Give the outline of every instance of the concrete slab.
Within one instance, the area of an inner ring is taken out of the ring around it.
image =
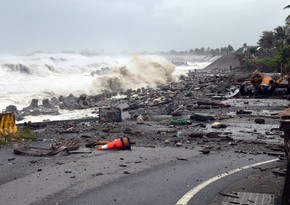
[[[221,205],[231,205],[235,204],[244,205],[274,205],[274,202],[275,196],[270,194],[258,193],[241,192],[237,192],[235,193],[229,193],[229,196],[226,196],[223,201]]]

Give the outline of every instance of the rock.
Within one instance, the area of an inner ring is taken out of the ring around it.
[[[194,114],[190,116],[190,119],[198,121],[210,121],[215,120],[215,117],[210,115],[203,114],[199,114],[195,113]]]
[[[62,95],[60,95],[58,100],[61,102],[63,102],[65,99],[66,98]]]
[[[135,101],[135,102],[130,104],[130,109],[137,109],[141,107],[141,105],[140,107],[141,102]]]
[[[189,136],[191,138],[203,138],[205,134],[201,132],[197,133],[190,133]]]
[[[122,120],[127,120],[131,119],[131,115],[127,110],[126,112],[122,112],[121,114]]]
[[[8,112],[14,112],[16,114],[20,114],[20,112],[15,105],[10,105],[8,106],[7,106],[5,110]]]
[[[261,124],[265,124],[265,119],[260,118],[256,118],[254,121],[256,122],[254,123]]]
[[[175,145],[175,146],[180,147],[183,145],[181,142],[177,142]]]
[[[54,106],[58,106],[59,104],[59,102],[57,98],[55,97],[53,97],[52,99],[51,97],[50,104]]]
[[[214,128],[226,128],[227,126],[226,125],[219,122],[216,122],[212,124],[211,127]]]
[[[32,111],[31,110],[30,115],[37,116],[41,115],[42,114],[40,110],[38,109],[36,109]]]
[[[51,104],[49,99],[46,98],[42,100],[42,103],[44,108],[53,109],[58,109],[53,105]]]
[[[44,109],[46,108],[40,110],[41,112],[41,114],[48,115],[59,115],[60,114],[57,108],[53,109]]]
[[[235,113],[240,114],[251,114],[253,112],[249,110],[240,110]]]
[[[23,117],[21,112],[19,111],[15,105],[10,105],[6,107],[5,111],[8,112],[14,112],[15,114],[15,119],[16,121],[20,121],[24,119],[24,117]]]
[[[202,152],[204,154],[209,154],[210,152],[210,150],[206,149],[201,150],[199,151]]]
[[[86,99],[87,97],[87,95],[86,94],[82,94],[77,101],[77,102],[79,106],[79,108],[83,109],[87,109],[91,107],[91,105],[90,101]]]
[[[74,96],[71,93],[69,96],[65,97],[62,96],[58,99],[62,102],[59,106],[60,109],[64,109],[73,110],[79,108],[79,105],[77,101],[78,101],[78,98]]]
[[[23,108],[22,111],[26,112],[26,111],[30,112],[31,110],[38,109],[39,108],[38,101],[37,99],[32,99],[31,104],[27,107]]]
[[[200,105],[199,108],[202,109],[212,109],[212,106],[210,105]]]
[[[148,121],[150,120],[150,117],[147,115],[139,115],[137,118],[138,123],[139,122]]]
[[[220,133],[218,132],[210,132],[209,133],[208,132],[206,136],[208,137],[206,138],[220,138]]]
[[[116,106],[117,107],[121,109],[122,110],[128,110],[130,107],[128,103],[126,102],[122,103],[121,103]]]
[[[239,143],[232,141],[227,144],[231,145],[237,145]]]
[[[119,108],[115,108],[111,107],[109,108],[99,108],[99,121],[103,123],[104,122],[122,122],[121,109]]]
[[[28,106],[34,108],[38,108],[39,107],[38,104],[38,99],[32,99],[31,104]]]

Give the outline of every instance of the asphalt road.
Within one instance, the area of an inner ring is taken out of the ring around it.
[[[97,186],[88,190],[79,195],[73,196],[67,194],[67,192],[61,192],[50,197],[46,201],[47,204],[85,205],[102,204],[116,204],[137,205],[146,204],[176,204],[181,197],[190,190],[206,180],[213,177],[247,165],[269,160],[274,158],[267,155],[251,155],[234,153],[230,151],[203,155],[199,155],[185,161],[181,160],[156,166],[155,167],[131,174],[125,174],[121,177],[106,183],[101,186]],[[249,168],[224,178],[204,188],[191,199],[188,204],[199,205],[208,205],[218,193],[233,183],[242,179],[253,173],[261,171],[258,169]],[[264,168],[274,166],[276,162],[260,166]],[[42,202],[38,204],[43,204],[43,200]]]

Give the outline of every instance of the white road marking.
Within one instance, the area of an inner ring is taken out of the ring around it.
[[[270,160],[253,164],[238,168],[216,176],[209,179],[198,185],[189,191],[181,198],[179,200],[176,204],[177,205],[187,205],[190,200],[201,190],[212,183],[222,178],[233,174],[246,169],[261,165],[273,162],[279,160],[277,159],[273,159],[271,160]]]

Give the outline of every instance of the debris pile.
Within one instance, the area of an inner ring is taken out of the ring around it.
[[[198,70],[190,72],[185,76],[181,76],[179,81],[168,83],[152,88],[129,89],[118,93],[105,93],[94,96],[82,95],[78,97],[71,95],[63,97],[42,100],[42,105],[39,105],[38,100],[33,99],[29,106],[20,111],[13,105],[8,106],[7,109],[14,109],[16,114],[21,117],[31,114],[58,113],[60,108],[70,110],[92,108],[97,118],[87,118],[56,123],[48,122],[26,124],[32,129],[36,129],[38,138],[43,140],[49,138],[56,142],[64,138],[74,139],[79,138],[90,147],[96,146],[98,142],[109,142],[124,136],[130,137],[131,143],[140,146],[167,146],[182,147],[193,149],[195,145],[203,146],[204,150],[202,153],[207,153],[229,146],[243,146],[243,140],[255,143],[276,142],[280,140],[281,132],[273,130],[277,124],[278,113],[288,105],[287,101],[274,104],[270,101],[244,98],[239,91],[241,84],[237,75],[229,70]],[[115,98],[116,94],[123,97]]]

